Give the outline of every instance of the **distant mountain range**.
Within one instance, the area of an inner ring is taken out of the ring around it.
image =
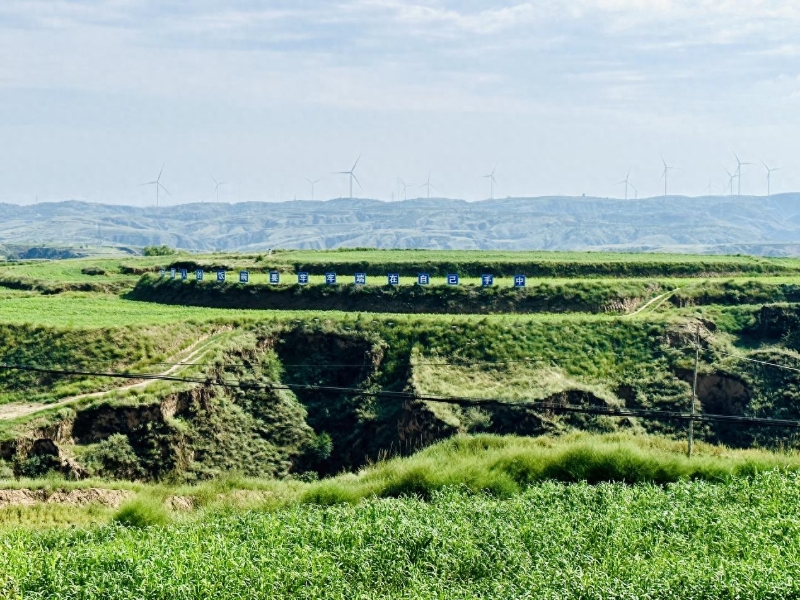
[[[417,199],[390,203],[365,199],[339,199],[327,201],[251,202],[235,204],[203,203],[151,208],[68,201],[23,206],[0,204],[0,244],[35,245],[76,245],[138,247],[163,244],[189,250],[261,250],[269,248],[316,248],[357,247],[454,249],[684,251],[711,253],[742,253],[781,256],[800,256],[800,193],[763,197],[662,197],[629,201],[583,197],[512,198],[474,202],[446,199]]]

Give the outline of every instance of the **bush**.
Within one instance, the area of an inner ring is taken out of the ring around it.
[[[141,528],[153,526],[163,526],[167,524],[170,519],[168,511],[159,499],[148,496],[137,496],[137,497],[124,503],[114,515],[113,521],[121,525],[128,527]]]
[[[60,469],[60,462],[58,457],[47,454],[41,455],[34,454],[29,456],[16,455],[14,458],[13,469],[14,475],[21,478],[36,478],[45,476],[49,473]]]
[[[177,254],[176,250],[165,245],[159,246],[147,246],[143,248],[143,256],[169,256]]]
[[[6,479],[10,479],[14,477],[14,473],[12,467],[4,460],[0,459],[0,480]]]
[[[86,453],[85,458],[87,465],[98,474],[109,477],[132,480],[144,477],[146,474],[126,435],[117,433],[111,436]]]

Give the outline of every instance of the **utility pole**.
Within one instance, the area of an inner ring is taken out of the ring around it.
[[[693,450],[693,436],[695,409],[697,394],[697,379],[699,358],[700,346],[699,340],[700,338],[700,324],[698,323],[696,327],[695,346],[695,357],[693,379],[692,397],[691,402],[689,427],[688,432],[688,449],[687,453],[690,458]]]

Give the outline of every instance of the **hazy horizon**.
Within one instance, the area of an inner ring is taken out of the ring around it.
[[[300,197],[294,198],[253,200],[244,198],[227,200],[189,200],[178,202],[162,201],[158,208],[167,208],[171,206],[183,206],[195,204],[212,204],[231,205],[252,203],[275,204],[297,202],[317,202],[322,203],[340,201],[357,201],[391,203],[426,201],[434,202],[438,201],[459,202],[473,204],[490,202],[538,200],[591,200],[627,202],[669,200],[735,199],[739,200],[777,198],[789,196],[800,196],[799,191],[786,191],[771,194],[770,196],[754,194],[727,194],[713,193],[709,195],[690,195],[678,194],[658,195],[626,199],[612,196],[572,196],[560,194],[513,196],[469,199],[439,196],[417,196],[392,200],[383,198],[359,197],[350,198],[345,196],[315,199]],[[145,202],[140,204],[115,202],[105,202],[79,198],[39,199],[29,203],[7,202],[0,201],[0,204],[22,207],[49,204],[76,202],[91,204],[140,208],[155,208],[154,196],[150,203]]]
[[[623,180],[628,170],[641,198],[663,194],[661,156],[678,170],[670,172],[670,195],[699,196],[710,183],[720,189],[728,180],[722,168],[735,169],[734,152],[751,165],[743,168],[742,195],[765,195],[766,173],[761,161],[782,169],[773,174],[772,193],[800,188],[800,164],[793,150],[800,104],[800,6],[786,0],[716,2],[616,0],[455,2],[450,0],[356,0],[259,3],[241,0],[219,7],[216,2],[160,3],[147,0],[78,0],[56,3],[7,0],[0,9],[0,174],[0,202],[24,204],[70,199],[144,206],[154,204],[153,189],[138,185],[154,179],[164,163],[163,183],[173,204],[214,200],[214,178],[229,183],[220,189],[220,201],[277,201],[311,196],[306,178],[317,179],[316,198],[348,197],[347,178],[333,172],[347,170],[361,154],[355,196],[389,200],[398,192],[396,177],[418,186],[430,175],[438,196],[476,200],[490,196],[486,174],[497,164],[495,197],[566,196],[623,197]],[[409,196],[425,196],[417,186]]]

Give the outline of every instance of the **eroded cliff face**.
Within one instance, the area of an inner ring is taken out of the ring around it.
[[[0,458],[13,463],[19,475],[40,468],[55,469],[76,478],[91,472],[144,479],[203,480],[229,471],[261,477],[322,476],[355,469],[380,458],[412,452],[457,433],[487,432],[501,434],[537,435],[582,429],[605,431],[632,428],[638,431],[682,435],[686,423],[632,418],[613,418],[530,408],[524,402],[490,403],[478,407],[420,399],[424,391],[415,389],[413,344],[387,331],[305,324],[249,328],[235,346],[225,351],[205,372],[209,382],[239,383],[243,386],[199,385],[173,390],[138,403],[134,397],[103,401],[67,412],[60,420],[36,427],[20,437],[0,443]],[[538,400],[576,406],[617,406],[686,411],[691,395],[691,374],[681,350],[694,339],[685,326],[663,331],[652,343],[663,351],[658,373],[642,371],[649,379],[608,382],[603,393],[570,387]],[[698,377],[699,410],[706,413],[800,418],[800,377],[790,370],[776,378],[773,371],[755,367],[723,370],[704,363]],[[739,447],[766,443],[762,433],[725,424],[705,424],[696,428],[698,438]],[[768,330],[770,338],[783,339],[794,320],[781,317],[789,325],[778,327],[773,315]],[[785,346],[764,357],[770,362],[795,360],[792,347]],[[770,430],[771,439],[792,445],[792,433]],[[464,336],[457,328],[447,327],[436,335]],[[424,331],[414,343],[424,351],[429,340]],[[480,332],[470,331],[470,344],[477,344]],[[714,332],[714,323],[706,322],[704,331]],[[711,350],[709,336],[703,347]]]

